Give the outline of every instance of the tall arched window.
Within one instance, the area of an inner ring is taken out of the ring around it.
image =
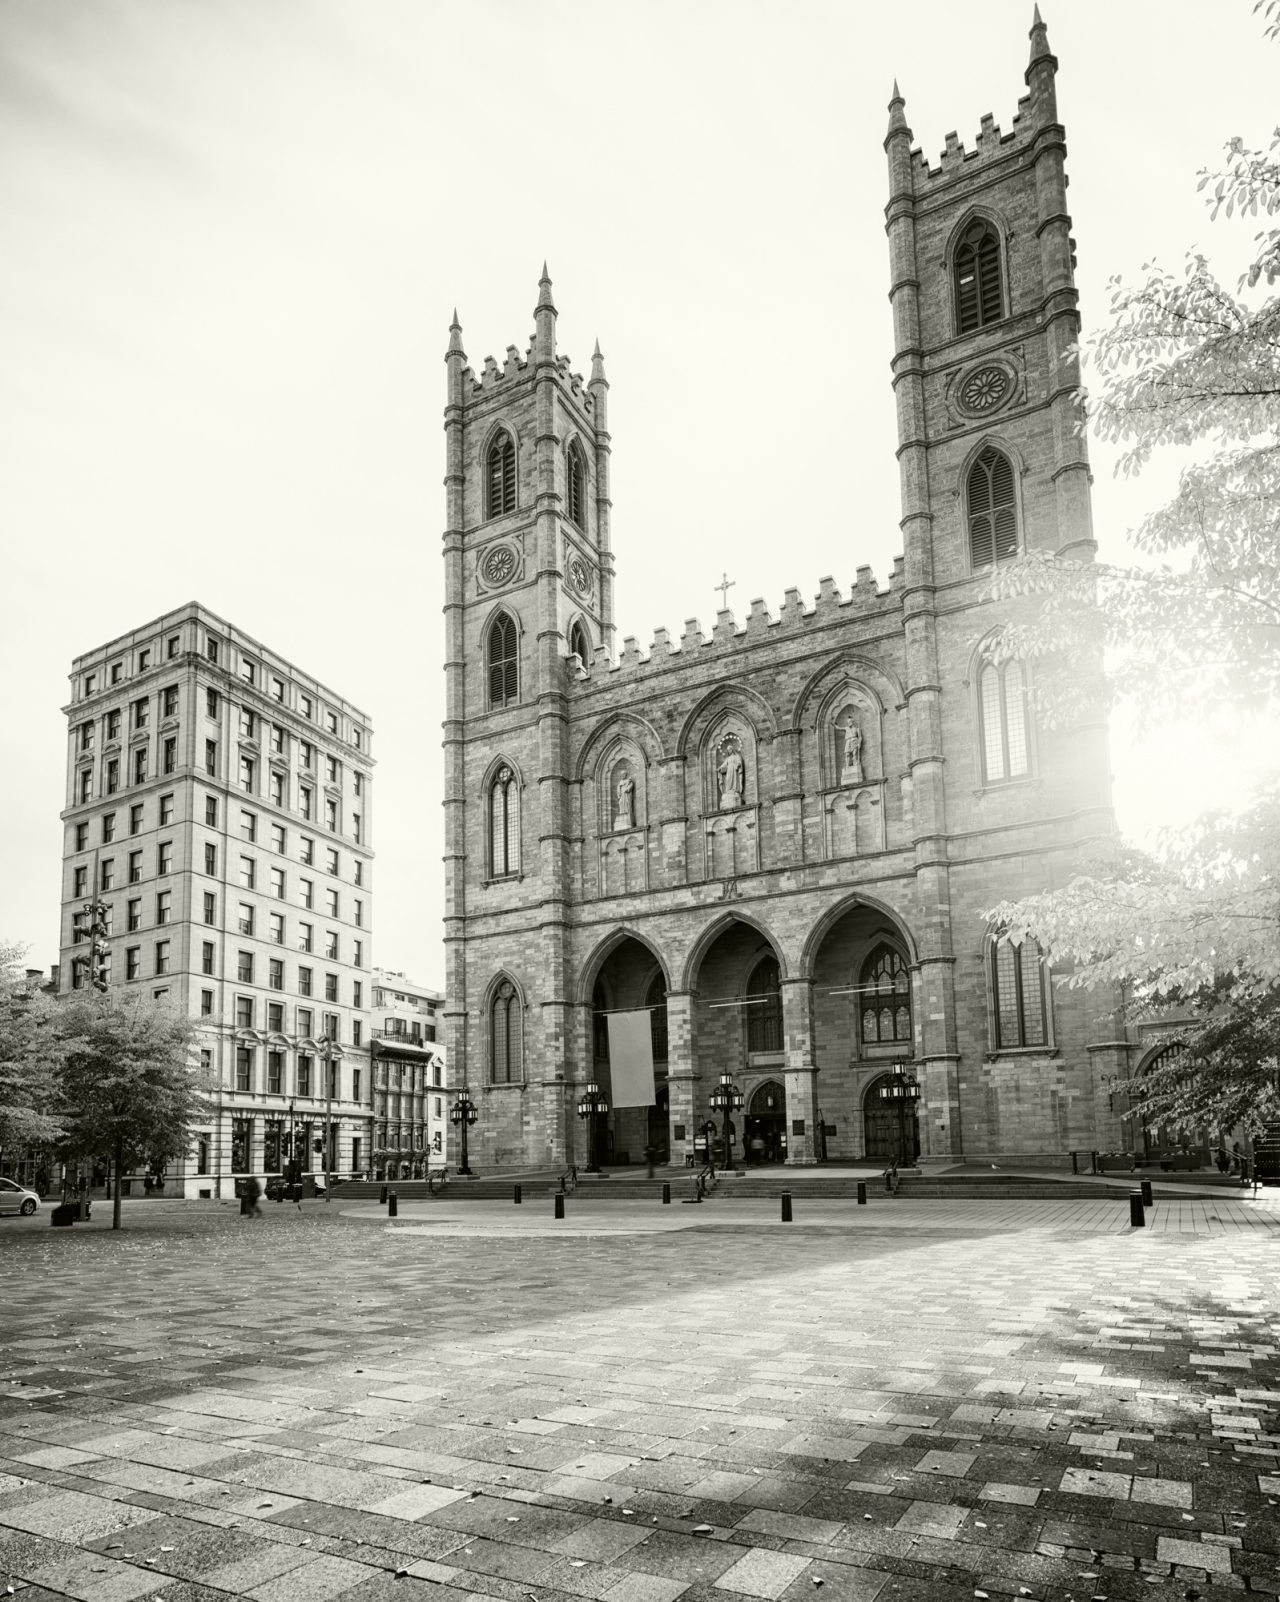
[[[1048,1041],[1043,966],[1040,949],[1034,940],[1026,939],[1017,945],[1006,939],[994,942],[991,952],[991,977],[997,1049],[1043,1046]]]
[[[504,979],[498,986],[491,1005],[490,1026],[490,1081],[495,1084],[522,1082],[523,1077],[522,1012],[519,995],[510,981]]]
[[[955,284],[958,332],[966,333],[999,321],[1003,316],[999,235],[990,222],[976,218],[963,233],[955,252]]]
[[[586,630],[581,620],[575,620],[571,627],[569,637],[569,652],[578,656],[584,668],[589,667],[591,662],[590,646]]]
[[[777,960],[770,956],[761,960],[751,973],[747,988],[748,1002],[748,1052],[778,1052],[783,1049],[782,1006],[780,983],[780,969]]]
[[[502,430],[494,438],[487,453],[485,478],[486,516],[490,518],[516,510],[516,458],[514,442],[511,435]]]
[[[650,1027],[653,1059],[655,1063],[665,1063],[668,1059],[668,1022],[665,985],[662,974],[658,973],[651,982],[647,990],[645,1004],[650,1010]]]
[[[513,770],[504,764],[495,775],[490,792],[490,877],[497,878],[519,874],[520,868],[519,782]]]
[[[966,500],[971,564],[975,569],[1010,560],[1017,555],[1018,541],[1014,471],[1009,458],[1000,451],[989,446],[981,452],[969,471]]]
[[[859,980],[860,1031],[863,1042],[868,1044],[911,1043],[912,1037],[910,979],[907,963],[899,951],[883,941],[871,951],[863,963]]]
[[[494,619],[488,634],[489,701],[491,708],[499,708],[514,703],[518,698],[518,638],[514,619],[502,612]]]
[[[572,441],[566,455],[566,506],[568,518],[580,528],[586,528],[586,471],[584,458],[577,442]]]
[[[979,672],[979,711],[984,783],[994,783],[1026,776],[1030,769],[1029,711],[1023,664],[1014,660],[1000,664],[985,662]]]

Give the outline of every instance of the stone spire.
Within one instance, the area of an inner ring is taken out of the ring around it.
[[[455,356],[465,356],[461,338],[461,328],[456,307],[453,312],[453,317],[450,326],[450,337],[446,359]]]

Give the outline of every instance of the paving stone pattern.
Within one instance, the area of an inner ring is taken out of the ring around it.
[[[18,1225],[0,1230],[0,1576],[23,1602],[72,1597],[87,1602],[459,1601],[474,1596],[509,1602],[734,1602],[734,1598],[853,1602],[1025,1598],[1064,1602],[1280,1593],[1279,1234],[1245,1226],[1220,1235],[964,1226],[956,1203],[943,1229],[925,1211],[845,1218],[834,1227],[698,1224],[626,1234],[615,1207],[609,1232],[530,1237],[498,1220],[465,1234],[395,1226],[321,1207],[243,1220],[226,1208],[130,1208],[124,1233]]]

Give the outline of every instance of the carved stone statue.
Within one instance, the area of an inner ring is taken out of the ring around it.
[[[624,770],[618,781],[616,789],[616,807],[613,825],[614,831],[634,829],[635,825],[635,784],[629,773]]]
[[[861,760],[863,737],[859,725],[851,718],[843,730],[843,760],[840,778],[842,784],[861,783],[864,777]]]
[[[725,750],[717,771],[721,783],[720,798],[720,810],[740,809],[744,804],[745,764],[740,750],[731,747]]]

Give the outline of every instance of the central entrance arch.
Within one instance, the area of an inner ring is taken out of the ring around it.
[[[890,1101],[880,1095],[881,1088],[892,1084],[893,1075],[886,1073],[879,1076],[868,1085],[864,1100],[864,1125],[865,1155],[868,1160],[888,1164],[896,1160],[905,1167],[913,1164],[920,1151],[918,1117],[915,1103]]]
[[[750,1163],[781,1163],[786,1158],[786,1105],[785,1088],[780,1081],[770,1080],[758,1087],[751,1096],[744,1123],[745,1158]],[[761,1143],[758,1149],[755,1144],[757,1140]]]

